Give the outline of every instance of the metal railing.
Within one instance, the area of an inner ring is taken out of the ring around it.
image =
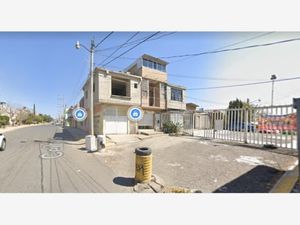
[[[194,124],[193,129],[193,135],[206,138],[219,139],[229,141],[234,141],[262,145],[271,145],[283,148],[296,149],[297,130],[296,111],[291,105],[280,105],[276,106],[272,106],[228,109],[218,110],[209,110],[202,113],[195,113],[193,117]]]

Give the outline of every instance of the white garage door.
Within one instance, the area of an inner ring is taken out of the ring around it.
[[[104,116],[105,122],[105,134],[127,134],[127,120],[128,122],[127,116]]]
[[[105,110],[104,121],[105,121],[104,126],[104,130],[105,134],[127,134],[128,126],[128,120],[127,116],[120,114],[122,113],[119,108],[114,107],[110,107],[112,108],[108,108]]]
[[[147,126],[152,127],[154,126],[153,119],[154,114],[149,112],[145,112],[143,117],[141,121],[138,122],[139,126]]]

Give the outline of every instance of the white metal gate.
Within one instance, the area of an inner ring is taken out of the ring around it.
[[[294,109],[292,105],[278,105],[280,106],[257,107],[247,109],[247,108],[226,109],[220,110],[209,110],[202,113],[195,113],[193,117],[194,119],[194,124],[193,135],[207,138],[241,142],[262,145],[272,145],[283,148],[296,149],[297,147],[297,132],[296,109]]]

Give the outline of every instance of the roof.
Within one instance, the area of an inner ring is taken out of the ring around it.
[[[105,71],[107,74],[114,75],[119,75],[131,78],[138,79],[142,79],[141,77],[136,75],[121,71],[108,70],[108,69],[100,67],[96,67],[95,70],[95,72],[101,71]]]
[[[167,85],[173,87],[186,90],[186,87],[180,85],[170,84],[172,83],[167,83]]]
[[[94,74],[95,72],[104,71],[108,74],[113,75],[111,76],[115,75],[119,75],[124,76],[129,78],[140,79],[142,78],[139,76],[128,73],[121,71],[117,71],[109,70],[105,68],[100,67],[96,67],[94,70]],[[84,88],[87,83],[89,79],[89,77],[88,77],[85,82],[83,86],[82,85],[82,89]]]
[[[185,104],[191,106],[195,107],[199,107],[200,106],[194,103],[187,103]]]
[[[163,65],[167,65],[169,63],[161,59],[147,54],[143,54],[143,55],[139,57],[125,69],[123,70],[126,71],[130,70],[133,66],[137,64],[137,62],[141,59],[147,59],[153,61],[154,61]]]
[[[157,58],[153,56],[147,54],[143,54],[141,57],[141,58],[146,59],[157,62],[163,65],[167,65],[169,63],[159,58]]]

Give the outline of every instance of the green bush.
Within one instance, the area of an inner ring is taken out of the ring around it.
[[[0,114],[0,127],[4,127],[9,124],[9,117],[4,115],[5,116],[1,116]]]
[[[30,113],[24,121],[21,121],[26,124],[37,124],[45,122],[51,122],[53,120],[51,116],[43,114],[35,115],[31,113],[31,115]]]
[[[180,131],[182,127],[182,125],[181,124],[177,122],[178,123],[174,123],[173,121],[168,121],[164,123],[163,126],[163,131],[166,133],[173,133],[178,134]]]

